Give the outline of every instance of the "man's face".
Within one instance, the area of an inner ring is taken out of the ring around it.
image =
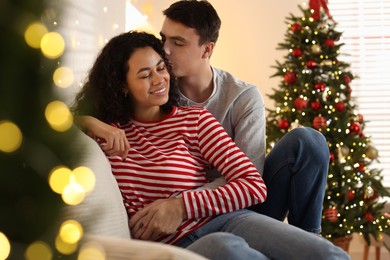
[[[171,65],[174,76],[179,77],[186,77],[195,75],[201,71],[199,68],[204,62],[202,57],[205,49],[205,45],[199,45],[199,36],[195,29],[186,26],[182,24],[169,19],[170,18],[165,18],[160,32],[164,46],[164,49]]]

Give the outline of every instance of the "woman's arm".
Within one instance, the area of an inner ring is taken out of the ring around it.
[[[198,140],[200,149],[203,156],[207,160],[225,177],[227,184],[212,190],[208,189],[200,191],[187,191],[182,194],[187,215],[188,218],[198,218],[230,212],[263,202],[266,198],[266,187],[259,173],[253,164],[249,159],[236,145],[228,135],[218,121],[206,110],[200,113],[198,128]]]
[[[109,156],[119,156],[123,158],[126,158],[128,151],[130,147],[124,131],[116,127],[105,123],[94,117],[90,116],[75,116],[75,123],[86,132],[90,136],[95,139],[100,138],[105,140],[105,145],[101,145],[102,150]]]

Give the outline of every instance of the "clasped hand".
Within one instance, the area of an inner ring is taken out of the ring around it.
[[[157,200],[146,206],[131,217],[129,221],[129,225],[131,233],[133,238],[145,240],[155,240],[159,237],[163,235],[168,235],[174,233],[180,225],[182,221],[186,218],[186,215],[182,198],[172,198],[168,199],[163,199]]]

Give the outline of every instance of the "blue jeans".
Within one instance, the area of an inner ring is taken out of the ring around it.
[[[264,203],[250,207],[250,209],[273,218],[283,221],[287,215],[289,224],[293,225],[310,232],[320,233],[321,229],[322,206],[325,192],[329,163],[329,149],[325,137],[319,132],[311,128],[306,127],[304,128],[296,128],[289,132],[279,141],[265,158],[265,164],[263,174],[263,178],[267,187],[267,198]]]
[[[324,259],[349,259],[349,256],[341,249],[322,237],[305,231],[301,229],[246,209],[244,209],[218,216],[203,226],[196,230],[177,242],[176,246],[182,247],[197,253],[209,259],[285,259],[313,259],[317,260]]]

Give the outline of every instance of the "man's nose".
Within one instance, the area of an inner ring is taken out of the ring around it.
[[[165,50],[166,55],[170,55],[171,53],[170,48],[169,48],[167,43],[165,42],[164,42],[163,46],[164,52]]]

